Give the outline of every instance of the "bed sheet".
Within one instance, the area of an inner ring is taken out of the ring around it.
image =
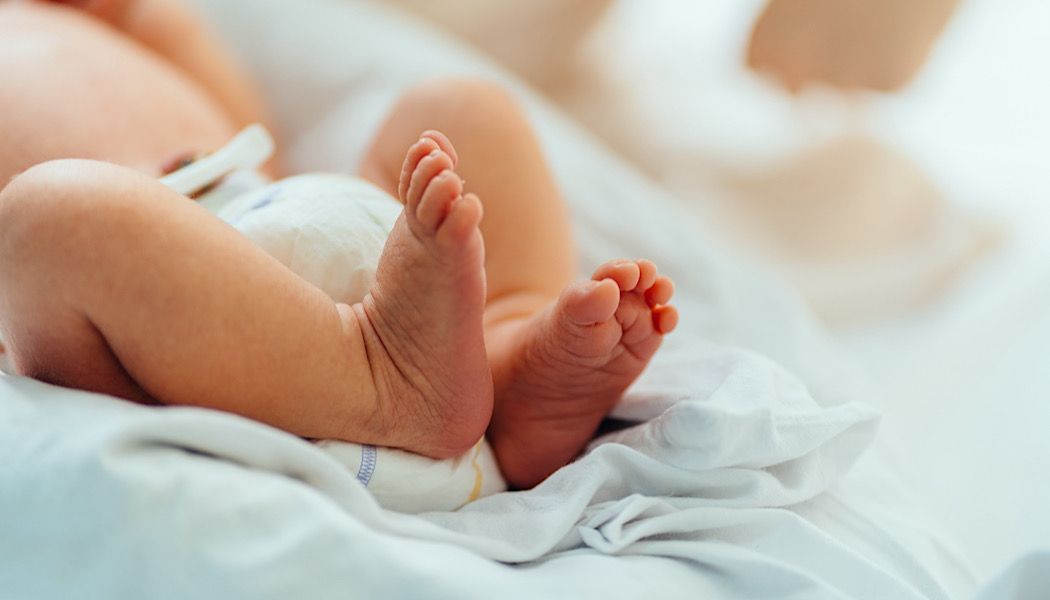
[[[596,441],[587,454],[534,490],[485,498],[457,512],[410,516],[382,511],[354,477],[314,447],[292,436],[233,416],[195,409],[152,409],[17,378],[0,377],[0,514],[0,588],[23,596],[156,597],[461,597],[520,596],[621,597],[632,592],[662,597],[951,598],[973,593],[974,580],[939,534],[932,518],[898,473],[899,457],[887,439],[873,439],[877,416],[862,400],[865,391],[795,295],[758,270],[722,251],[710,233],[643,177],[493,66],[427,30],[374,4],[315,0],[290,7],[281,0],[213,0],[199,4],[243,56],[273,101],[293,169],[350,170],[393,99],[410,84],[435,75],[483,75],[509,84],[528,107],[573,213],[584,269],[621,254],[650,256],[677,280],[683,324],[615,414],[639,424]]]
[[[1050,349],[1050,211],[1045,171],[1050,151],[1050,82],[1033,74],[1043,71],[1050,44],[1039,25],[1050,18],[1050,4],[1029,0],[969,0],[951,25],[922,81],[905,95],[886,104],[876,126],[928,168],[955,204],[998,218],[1007,240],[929,307],[838,334],[843,346],[880,380],[895,401],[884,408],[888,419],[897,424],[917,468],[925,473],[930,495],[982,579],[992,576],[1012,561],[1032,565],[1050,546],[1050,484],[1045,474],[1050,471],[1050,371],[1047,360]]]
[[[1050,547],[1050,483],[1044,474],[1050,471],[1050,403],[1050,368],[1046,367],[1050,341],[1050,248],[1045,231],[1050,230],[1050,219],[1031,217],[1013,224],[1010,242],[981,263],[957,286],[924,310],[839,333],[840,344],[887,390],[882,408],[886,426],[896,431],[915,471],[926,475],[915,481],[938,509],[944,522],[981,579],[989,578],[1023,555]]]
[[[929,500],[981,580],[991,578],[1013,560],[1050,545],[1050,484],[1044,474],[1050,471],[1050,370],[1045,359],[1050,348],[1050,206],[1045,175],[1050,146],[1050,80],[1041,76],[1050,47],[1043,25],[1050,17],[1050,4],[1036,0],[966,0],[915,82],[897,95],[854,95],[847,103],[814,89],[795,98],[744,69],[741,62],[753,18],[765,2],[750,0],[736,3],[649,4],[620,2],[588,49],[613,80],[631,82],[628,98],[618,98],[618,106],[574,106],[607,115],[628,109],[634,120],[619,129],[638,132],[645,138],[640,160],[693,206],[711,202],[709,174],[695,166],[746,168],[795,156],[843,132],[869,135],[908,157],[934,185],[950,208],[1000,228],[1003,242],[922,305],[889,301],[897,292],[875,296],[888,306],[879,318],[835,330],[836,341],[873,384],[873,398],[884,413],[883,435],[897,437],[912,487]],[[914,250],[908,258],[878,262],[883,271],[909,271],[930,257]],[[864,277],[884,286],[893,281],[853,264],[847,278]],[[920,276],[911,283],[925,285],[938,278]],[[848,306],[856,298],[839,296],[835,301]],[[620,149],[639,160],[637,147]],[[677,93],[666,97],[670,81]],[[617,61],[606,60],[615,49]]]

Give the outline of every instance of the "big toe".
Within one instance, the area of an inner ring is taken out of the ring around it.
[[[609,321],[615,314],[620,302],[620,285],[612,279],[604,279],[600,281],[590,281],[574,283],[566,288],[559,299],[556,310],[572,324],[579,326],[586,326]]]
[[[616,282],[621,291],[630,291],[638,286],[641,276],[641,270],[639,264],[636,262],[624,260],[615,260],[604,263],[596,269],[592,276],[592,280],[599,281],[605,279],[610,279]]]

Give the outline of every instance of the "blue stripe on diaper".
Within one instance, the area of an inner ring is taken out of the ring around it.
[[[360,467],[356,476],[357,480],[363,485],[367,487],[376,469],[377,457],[377,450],[375,446],[369,445],[362,445],[361,450],[362,454]]]
[[[278,187],[274,187],[271,191],[258,201],[249,208],[249,212],[263,208],[271,204],[274,199],[277,195],[279,191]]]

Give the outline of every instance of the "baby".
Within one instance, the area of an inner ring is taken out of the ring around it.
[[[250,87],[198,21],[173,0],[108,0],[52,2],[0,1],[0,77],[11,85],[0,86],[0,181],[9,182],[0,193],[0,331],[16,371],[45,381],[151,404],[202,406],[237,413],[300,435],[399,448],[438,459],[462,454],[486,434],[509,485],[529,488],[575,457],[677,323],[672,283],[647,260],[617,260],[600,266],[589,281],[575,282],[567,213],[525,117],[509,95],[489,84],[470,81],[434,81],[406,92],[374,139],[358,174],[404,203],[379,259],[374,284],[360,303],[337,303],[205,209],[157,181],[173,159],[220,147],[244,124],[266,120]]]

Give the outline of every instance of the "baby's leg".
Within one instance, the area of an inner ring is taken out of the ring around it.
[[[331,438],[399,447],[442,458],[469,448],[482,435],[491,413],[491,389],[480,326],[483,292],[478,205],[449,206],[459,197],[459,188],[433,185],[415,202],[417,211],[447,213],[445,220],[421,222],[414,214],[400,218],[381,261],[375,296],[356,306],[337,305],[199,206],[147,177],[122,167],[87,161],[55,161],[32,168],[0,191],[0,326],[17,371],[49,382],[116,395],[133,400],[208,407],[238,413],[306,437]],[[457,327],[458,337],[447,335],[447,323],[474,318],[478,327]],[[404,298],[429,297],[428,313]],[[414,345],[399,337],[411,330]]]
[[[384,124],[363,167],[363,175],[396,194],[405,146],[412,145],[407,162],[441,160],[426,154],[448,144],[440,134],[419,135],[424,129],[439,129],[456,143],[444,151],[459,158],[456,169],[486,206],[481,230],[485,239],[488,304],[485,313],[485,334],[494,381],[496,405],[488,434],[509,482],[522,488],[533,485],[576,456],[629,384],[638,376],[678,317],[673,308],[663,305],[671,298],[671,281],[658,276],[652,263],[623,261],[602,266],[590,282],[572,283],[576,268],[567,211],[527,119],[510,95],[492,84],[453,80],[426,84],[408,93]]]

